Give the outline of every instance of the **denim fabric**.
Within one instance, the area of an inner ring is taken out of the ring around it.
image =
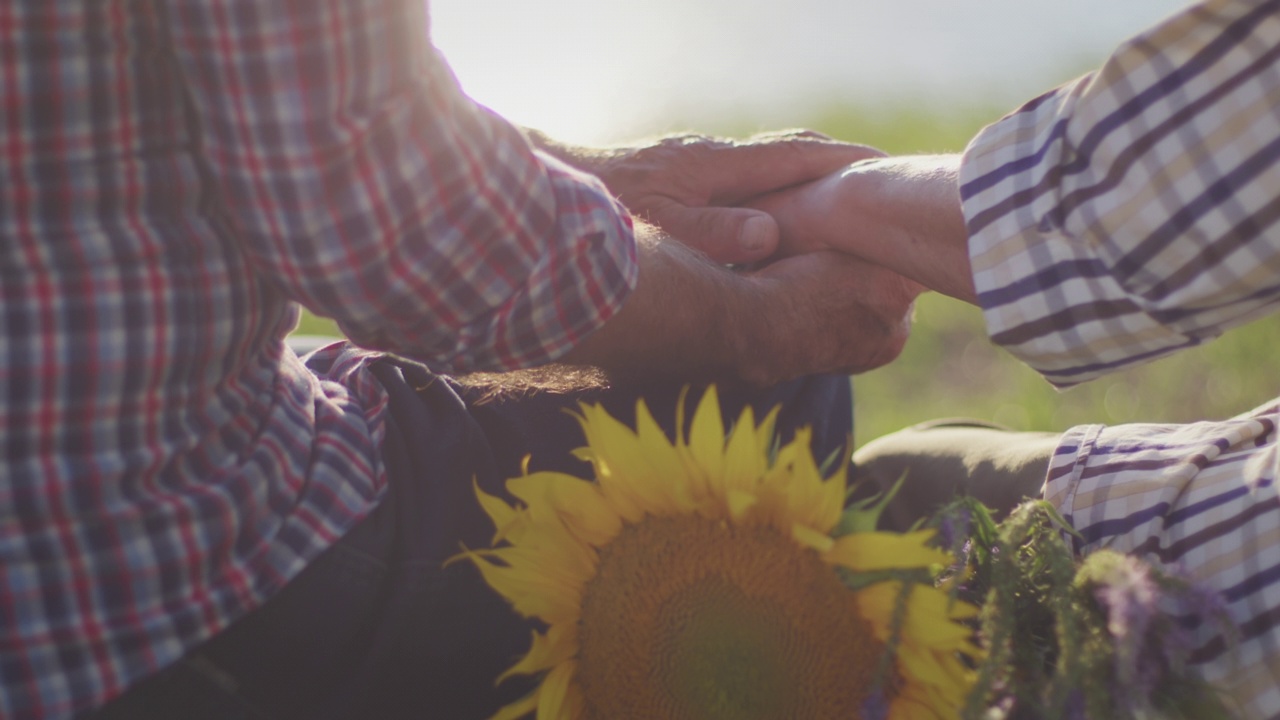
[[[531,470],[556,470],[587,476],[588,466],[569,455],[583,440],[576,421],[566,412],[580,401],[601,402],[618,418],[631,422],[637,397],[644,397],[656,417],[671,433],[680,388],[665,386],[617,388],[565,394],[535,393],[516,399],[482,403],[478,393],[413,363],[387,358],[372,368],[390,394],[390,416],[384,448],[390,491],[376,510],[272,599],[172,667],[139,685],[92,717],[96,720],[246,720],[467,719],[487,717],[531,688],[530,680],[517,677],[495,688],[493,680],[527,649],[533,624],[516,617],[467,562],[442,565],[462,547],[487,546],[493,529],[474,498],[472,478],[487,492],[505,496],[504,480],[519,474],[521,460],[529,454]],[[763,410],[782,404],[779,432],[785,438],[803,425],[814,428],[816,457],[847,451],[852,429],[852,403],[848,377],[826,376],[804,379],[766,390],[720,392],[726,420],[734,419],[745,402]],[[702,394],[697,387],[688,395],[693,402]]]

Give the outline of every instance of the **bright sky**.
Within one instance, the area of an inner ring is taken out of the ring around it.
[[[434,38],[471,96],[509,118],[573,142],[604,142],[727,115],[782,125],[800,125],[815,106],[840,101],[872,106],[878,101],[993,102],[1010,107],[1099,63],[1117,42],[1179,8],[1183,0],[785,0],[431,0]]]

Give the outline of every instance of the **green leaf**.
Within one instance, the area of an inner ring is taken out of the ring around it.
[[[905,472],[889,490],[848,504],[839,522],[832,532],[832,537],[839,537],[857,532],[870,532],[875,531],[884,510],[902,488],[906,477]],[[849,491],[849,496],[853,495],[860,484],[855,484]]]

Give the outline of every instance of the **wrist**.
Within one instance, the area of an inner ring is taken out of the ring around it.
[[[843,370],[843,363],[832,357],[826,357],[834,349],[815,339],[831,333],[827,325],[833,318],[832,307],[820,307],[796,286],[796,279],[773,276],[767,272],[735,276],[735,304],[728,310],[721,326],[724,330],[723,346],[730,352],[724,363],[725,373],[754,386],[768,386],[806,374]]]
[[[968,251],[968,234],[960,202],[958,176],[960,157],[956,155],[894,157],[867,161],[852,166],[839,177],[841,207],[854,234],[856,248],[851,251],[869,261],[886,267],[931,289],[971,303],[976,302]]]
[[[593,148],[569,144],[556,140],[533,128],[523,128],[525,136],[535,148],[579,170],[595,175],[600,176],[607,165],[623,151],[611,148]]]
[[[785,372],[786,360],[781,354],[786,348],[786,343],[779,343],[779,329],[788,321],[786,309],[779,307],[779,302],[770,302],[772,281],[757,275],[735,274],[732,279],[733,291],[730,295],[732,302],[723,308],[723,315],[718,324],[721,334],[720,343],[727,355],[722,360],[724,373],[754,386],[764,386],[776,383],[789,373]]]
[[[636,225],[639,282],[618,313],[561,359],[565,363],[594,365],[604,370],[614,379],[643,378],[647,379],[714,380],[740,376],[739,368],[744,350],[749,350],[753,339],[748,318],[760,304],[755,302],[754,281],[709,261],[700,254],[667,237],[641,221]]]

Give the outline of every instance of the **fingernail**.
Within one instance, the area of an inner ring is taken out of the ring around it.
[[[740,237],[740,245],[743,251],[750,253],[755,253],[765,250],[770,242],[773,234],[773,224],[770,219],[763,217],[754,217],[747,220],[743,225]]]

